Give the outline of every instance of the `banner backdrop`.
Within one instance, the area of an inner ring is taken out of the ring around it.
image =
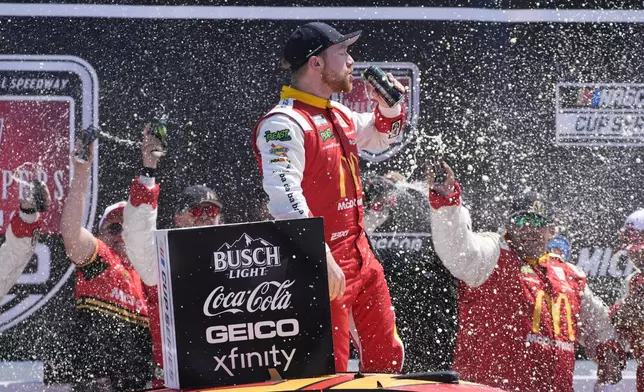
[[[214,188],[222,199],[227,222],[254,221],[260,179],[250,145],[251,129],[258,118],[278,102],[280,86],[289,82],[290,75],[279,67],[280,49],[291,32],[308,18],[324,19],[342,31],[364,30],[351,52],[356,61],[411,65],[418,76],[418,109],[415,135],[390,156],[379,161],[363,160],[361,166],[375,172],[399,171],[412,180],[423,179],[418,166],[435,147],[432,138],[440,134],[446,158],[462,183],[464,203],[470,207],[475,229],[496,230],[505,223],[505,213],[514,196],[529,188],[548,194],[573,245],[572,260],[592,276],[591,285],[610,305],[617,297],[618,290],[631,267],[617,255],[616,236],[626,214],[644,205],[641,141],[640,87],[644,82],[640,57],[644,33],[642,10],[598,11],[605,2],[559,4],[505,1],[491,3],[481,1],[433,2],[436,8],[422,7],[423,1],[378,1],[395,8],[362,8],[374,2],[360,0],[313,9],[314,1],[298,2],[298,7],[277,9],[251,0],[226,2],[232,7],[163,7],[177,2],[138,1],[134,7],[110,5],[111,1],[96,1],[94,5],[0,5],[0,34],[3,54],[74,56],[94,68],[100,96],[100,126],[116,138],[100,141],[97,210],[126,197],[129,183],[141,164],[137,144],[143,122],[162,110],[175,122],[170,134],[169,156],[160,164],[158,178],[161,188],[159,228],[170,228],[172,210],[182,187],[200,182]],[[0,337],[1,360],[35,360],[51,358],[50,352],[64,352],[70,316],[72,283],[69,279],[34,313],[5,329]],[[9,96],[45,88],[45,80],[65,78],[54,75],[17,75],[1,73],[0,93]],[[52,129],[42,129],[40,136],[9,135],[8,122],[0,135],[1,160],[7,159],[5,151],[24,151],[19,146],[32,140],[46,140]],[[62,264],[67,263],[57,235],[52,232],[51,258]],[[2,89],[3,80],[25,79],[17,92]],[[46,102],[34,110],[68,110]],[[2,102],[0,111],[16,104],[21,111],[31,104]],[[2,211],[11,210],[9,194],[2,196]],[[11,157],[12,164],[34,158],[25,152],[23,157]],[[51,190],[55,191],[56,172],[49,173]],[[292,6],[290,1],[270,2],[275,6]],[[22,132],[32,132],[31,118]],[[22,293],[22,285],[10,294]],[[261,4],[261,9],[243,7]],[[55,105],[70,105],[64,99]]]

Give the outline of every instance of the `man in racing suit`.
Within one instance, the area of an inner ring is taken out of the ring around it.
[[[141,148],[142,158],[142,173],[132,181],[128,201],[124,208],[124,222],[123,239],[128,258],[139,274],[143,283],[143,289],[147,300],[154,362],[155,366],[153,383],[154,387],[163,386],[163,357],[157,284],[158,280],[158,270],[153,232],[156,228],[160,188],[155,179],[157,167],[162,156],[154,153],[163,150],[162,142],[151,134],[149,123],[144,130]],[[213,189],[200,185],[194,185],[184,189],[175,210],[174,219],[175,227],[193,227],[217,225],[220,223],[220,211],[222,204]]]
[[[644,208],[629,214],[621,231],[621,249],[628,251],[628,257],[635,267],[633,273],[626,279],[625,295],[611,309],[613,323],[618,332],[628,343],[637,362],[636,382],[637,386],[637,392],[644,392],[644,278],[640,270],[644,264]]]
[[[263,178],[263,187],[269,198],[268,209],[275,219],[290,219],[323,216],[324,223],[334,343],[335,367],[340,373],[347,370],[350,334],[360,354],[362,371],[371,372],[400,372],[403,360],[403,346],[397,334],[390,297],[382,268],[370,249],[363,227],[362,189],[358,164],[358,148],[374,150],[385,148],[400,134],[404,118],[402,104],[389,108],[378,95],[378,105],[373,113],[358,114],[329,99],[332,94],[351,90],[353,61],[347,48],[358,39],[360,32],[343,35],[327,24],[315,22],[300,26],[287,41],[284,52],[284,63],[293,70],[292,87],[283,87],[279,104],[256,124],[252,141]],[[389,75],[400,91],[404,88]]]
[[[50,201],[50,195],[45,184],[36,180],[25,189],[24,198],[20,200],[20,206],[11,219],[6,231],[5,241],[0,246],[0,302],[18,279],[29,262],[34,253],[39,227],[41,222],[39,213],[46,210]],[[43,200],[38,204],[36,200]]]
[[[455,182],[451,169],[444,165],[447,176],[442,184],[434,184],[434,174],[430,174],[431,227],[436,252],[450,272],[459,280],[459,327],[453,368],[466,380],[501,388],[508,391],[557,392],[572,392],[576,345],[583,344],[589,356],[599,362],[598,383],[615,383],[621,381],[621,372],[625,364],[625,356],[608,316],[608,308],[589,290],[583,272],[553,253],[544,255],[548,242],[555,233],[547,202],[537,193],[528,193],[518,197],[503,237],[496,233],[472,233],[469,212],[461,205],[459,184]]]
[[[73,364],[77,379],[76,391],[94,391],[106,389],[116,391],[131,391],[144,389],[152,377],[152,355],[147,302],[143,285],[138,273],[128,259],[123,238],[124,222],[123,214],[126,202],[122,201],[107,207],[100,220],[97,237],[82,226],[82,221],[94,146],[90,146],[90,158],[85,163],[73,160],[74,174],[62,212],[60,229],[67,254],[77,268],[75,293],[77,317],[76,321],[78,350],[74,350]]]

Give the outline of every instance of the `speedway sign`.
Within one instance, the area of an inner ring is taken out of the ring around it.
[[[271,378],[269,370],[275,369],[283,378],[310,377],[334,373],[332,333],[328,292],[322,218],[156,231],[161,309],[165,380],[166,386],[180,389],[223,386],[266,381]]]
[[[52,198],[48,211],[42,215],[42,222],[34,256],[10,292],[0,303],[0,332],[6,332],[31,316],[53,298],[76,269],[66,257],[60,234],[60,218],[73,172],[69,159],[73,149],[76,129],[98,124],[98,80],[95,70],[83,59],[71,56],[45,55],[0,55],[0,237],[4,237],[10,220],[16,210],[29,182],[37,178],[47,186]],[[92,172],[83,225],[90,230],[94,221],[98,190],[98,153],[92,163]],[[15,339],[10,335],[5,335],[10,340]]]

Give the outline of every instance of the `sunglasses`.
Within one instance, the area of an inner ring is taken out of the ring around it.
[[[112,223],[108,225],[106,229],[109,234],[112,235],[117,235],[122,233],[123,231],[123,225],[120,223]]]
[[[524,215],[519,215],[512,218],[511,221],[514,226],[522,228],[527,226],[539,228],[547,226],[551,223],[547,218],[532,214],[522,214]]]
[[[195,205],[197,206],[189,207],[188,212],[194,217],[200,217],[204,214],[209,217],[215,217],[219,215],[220,210],[218,206],[214,205],[203,206],[201,205]]]

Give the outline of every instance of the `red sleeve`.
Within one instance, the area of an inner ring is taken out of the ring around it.
[[[609,340],[602,343],[598,345],[596,350],[597,356],[597,363],[602,364],[609,353],[615,353],[620,359],[623,367],[626,362],[626,353],[624,349],[620,343],[616,340]]]
[[[430,204],[433,209],[437,210],[442,207],[451,206],[457,206],[461,204],[461,198],[460,200],[461,190],[460,183],[456,182],[454,184],[454,192],[446,196],[430,191],[429,200]]]
[[[130,202],[132,206],[137,207],[143,204],[147,204],[152,205],[153,208],[156,209],[160,190],[159,184],[155,184],[151,189],[140,183],[136,177],[132,182],[130,190]]]
[[[402,130],[403,125],[405,121],[405,112],[404,105],[401,104],[401,111],[399,115],[392,118],[386,117],[380,112],[379,107],[376,108],[375,113],[375,126],[377,130],[381,133],[390,134],[390,139],[398,136]]]
[[[32,223],[28,223],[21,219],[19,210],[14,213],[13,217],[10,223],[13,234],[18,238],[22,238],[31,237],[36,229],[38,229],[40,225],[40,219],[38,219]]]

